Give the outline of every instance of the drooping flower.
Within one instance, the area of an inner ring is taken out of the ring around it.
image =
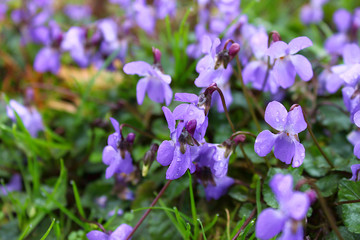
[[[288,113],[286,109],[281,103],[272,100],[268,105],[265,111],[265,120],[270,126],[279,131],[276,135],[267,130],[263,131],[256,137],[254,148],[257,154],[262,157],[270,153],[274,146],[274,154],[276,158],[289,165],[292,161],[292,167],[299,167],[303,162],[305,155],[305,148],[299,141],[298,134],[306,129],[307,125],[304,118],[301,106],[295,104]]]
[[[352,174],[352,178],[349,180],[356,181],[360,181],[360,164],[355,164],[351,166]]]
[[[313,72],[311,64],[308,59],[303,56],[295,53],[301,50],[308,47],[312,46],[312,42],[309,38],[305,37],[299,37],[292,40],[287,44],[282,41],[276,41],[269,47],[267,51],[267,55],[276,60],[273,70],[274,76],[280,86],[284,88],[288,88],[294,84],[296,74],[298,74],[303,81],[309,81],[313,76]]]
[[[102,160],[104,164],[109,165],[106,171],[105,177],[108,179],[116,173],[121,173],[130,174],[133,170],[132,159],[130,154],[130,150],[134,141],[135,134],[131,133],[124,139],[118,122],[114,118],[110,118],[112,124],[116,132],[108,136],[108,145],[104,148],[102,156]]]
[[[146,93],[148,94],[149,98],[155,102],[161,103],[165,102],[168,106],[171,102],[173,93],[169,85],[171,82],[171,76],[163,74],[160,62],[161,56],[161,52],[157,49],[153,48],[154,58],[154,66],[142,61],[138,61],[132,62],[125,64],[123,69],[126,74],[132,75],[136,74],[143,77],[139,81],[136,88],[137,94],[137,101],[140,106],[142,104]]]
[[[303,240],[303,230],[302,221],[306,216],[310,203],[308,196],[304,193],[296,191],[293,191],[293,179],[291,175],[276,174],[270,181],[270,186],[279,204],[279,209],[268,208],[262,211],[259,216],[256,223],[255,228],[256,237],[262,240],[266,240],[271,238],[282,232],[282,234],[279,239],[283,240],[287,240],[291,239],[296,240]]]
[[[24,125],[32,137],[37,137],[39,131],[43,131],[44,127],[42,122],[42,118],[40,114],[34,107],[30,106],[24,106],[14,100],[10,100],[9,103],[7,107],[7,114],[10,119],[14,122],[16,122],[16,117],[14,111],[18,114]]]
[[[8,195],[8,193],[16,191],[21,191],[22,185],[21,179],[21,175],[19,174],[14,174],[11,178],[9,182],[9,183],[4,186],[3,187],[0,183],[0,196],[4,196]]]
[[[215,185],[209,184],[205,187],[205,194],[207,201],[211,200],[212,199],[217,200],[222,196],[226,194],[229,188],[233,185],[235,181],[233,178],[226,176],[225,176],[221,178],[214,178]]]
[[[130,233],[132,232],[133,228],[129,225],[125,224],[121,224],[114,232],[110,232],[109,234],[96,230],[94,230],[86,234],[87,238],[90,240],[126,240]]]

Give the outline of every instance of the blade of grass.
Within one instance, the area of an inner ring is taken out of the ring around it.
[[[192,183],[192,177],[190,171],[188,171],[189,181],[189,189],[190,197],[191,209],[193,221],[194,229],[194,239],[198,239],[199,230],[197,222],[197,216],[196,207],[193,190]]]
[[[52,229],[53,226],[55,222],[55,219],[53,219],[51,224],[46,232],[40,240],[45,240],[49,234]]]
[[[86,218],[85,215],[84,210],[82,206],[80,197],[78,191],[75,181],[74,182],[72,179],[71,184],[73,188],[74,196],[76,204],[76,205],[81,216],[81,217]]]
[[[200,219],[197,219],[200,225],[202,232],[204,240],[207,240],[204,229],[202,223]]]

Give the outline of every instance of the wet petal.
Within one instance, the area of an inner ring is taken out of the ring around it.
[[[287,88],[293,85],[295,81],[296,71],[294,66],[291,61],[285,59],[283,60],[279,59],[281,60],[277,60],[274,66],[273,71],[274,76],[280,86],[286,89]]]
[[[360,127],[360,111],[357,111],[354,115],[354,122],[356,125],[356,126]]]
[[[168,129],[169,127],[170,133],[171,133],[175,131],[175,119],[172,112],[166,107],[165,106],[163,107],[162,108],[163,111],[168,124]]]
[[[297,54],[295,55],[290,56],[291,61],[294,67],[296,72],[300,77],[303,81],[309,81],[313,76],[313,72],[311,64],[308,59],[301,55]]]
[[[305,150],[304,146],[300,143],[296,141],[295,142],[295,152],[292,164],[292,167],[298,167],[303,163],[305,156]]]
[[[288,113],[285,129],[290,133],[295,134],[299,133],[303,131],[307,128],[307,124],[304,118],[303,112],[301,106],[297,106]]]
[[[276,101],[271,101],[267,106],[265,112],[265,117],[264,115],[265,120],[270,126],[279,131],[285,130],[284,129],[287,119],[288,114],[286,109],[281,103]]]
[[[288,45],[289,46],[290,54],[294,54],[303,49],[309,47],[313,45],[312,41],[307,37],[303,36],[302,37],[298,37],[290,41]]]
[[[191,160],[190,149],[188,145],[186,147],[186,151],[183,155],[180,150],[180,146],[176,146],[174,153],[174,157],[166,173],[166,179],[171,180],[177,179],[184,175],[187,170],[187,169],[191,168]]]
[[[285,216],[281,213],[282,212],[274,209],[268,208],[261,212],[257,220],[255,227],[256,237],[260,239],[264,240],[272,238],[278,234],[282,229],[285,223]]]
[[[118,121],[113,118],[110,117],[110,120],[115,130],[115,132],[119,134],[120,136],[120,130]]]
[[[196,72],[200,73],[206,70],[214,68],[215,63],[213,58],[209,55],[207,55],[200,59],[196,66]]]
[[[153,71],[153,67],[149,64],[143,61],[133,61],[135,62],[131,62],[124,65],[123,70],[126,74],[132,75],[136,74],[142,76],[146,76],[151,75],[151,74]]]
[[[173,116],[175,120],[184,120],[188,112],[188,110],[190,106],[190,104],[181,104],[179,105],[175,108],[173,112]]]
[[[165,140],[167,141],[163,141],[160,145],[157,154],[157,160],[161,165],[166,166],[170,165],[170,164],[173,160],[174,155],[175,145],[173,141],[171,141]]]
[[[274,145],[276,137],[276,135],[272,133],[268,130],[264,130],[266,131],[262,131],[257,137],[255,141],[254,148],[255,152],[260,156],[263,157],[270,153]]]
[[[279,135],[275,141],[274,148],[274,153],[275,157],[279,159],[281,161],[287,164],[290,164],[293,157],[294,157],[295,151],[295,145],[292,139],[284,133],[283,133]]]
[[[136,87],[136,95],[138,104],[141,105],[143,102],[147,88],[148,84],[149,78],[143,78],[139,80]]]

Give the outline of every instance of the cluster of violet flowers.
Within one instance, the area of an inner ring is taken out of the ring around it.
[[[314,75],[311,64],[308,59],[297,52],[312,46],[312,41],[305,36],[293,38],[289,43],[282,41],[278,33],[268,34],[263,27],[256,27],[248,23],[246,15],[240,15],[240,1],[198,1],[198,22],[195,28],[196,41],[187,47],[187,54],[196,59],[204,55],[198,62],[196,66],[197,77],[193,83],[199,88],[199,95],[188,93],[175,93],[174,100],[182,103],[172,110],[164,106],[162,108],[170,133],[170,140],[166,140],[149,151],[149,158],[154,159],[157,151],[156,159],[161,165],[168,166],[165,179],[172,180],[180,178],[188,171],[196,176],[204,187],[207,200],[220,198],[236,181],[228,175],[229,159],[236,146],[244,140],[243,136],[231,137],[220,144],[206,142],[206,133],[209,122],[208,115],[212,105],[216,105],[218,112],[226,111],[233,101],[231,91],[230,78],[235,70],[231,63],[233,59],[239,61],[244,67],[241,73],[245,84],[255,89],[271,93],[274,99],[276,94],[293,86],[297,75],[304,81],[310,81]],[[101,67],[108,56],[120,49],[116,58],[125,61],[129,40],[128,35],[134,26],[140,27],[149,35],[154,35],[156,19],[164,19],[167,15],[174,16],[176,8],[176,1],[155,1],[153,5],[148,5],[144,0],[112,0],[111,2],[120,6],[127,14],[125,19],[102,19],[93,24],[84,27],[72,26],[64,33],[58,24],[51,19],[51,0],[42,5],[39,0],[32,0],[25,7],[11,11],[13,21],[22,29],[22,43],[34,42],[44,45],[34,60],[34,68],[39,72],[49,72],[56,73],[60,70],[60,55],[67,51],[80,67],[87,67],[91,64]],[[320,94],[335,93],[341,88],[345,105],[350,114],[350,120],[360,129],[360,50],[357,37],[357,33],[360,26],[360,8],[351,13],[340,8],[333,16],[338,32],[325,41],[325,48],[332,58],[319,77]],[[305,156],[305,149],[297,135],[308,127],[301,106],[295,104],[288,110],[279,102],[274,100],[268,104],[265,111],[265,121],[278,132],[274,134],[268,130],[261,131],[255,139],[254,151],[263,158],[274,149],[274,156],[281,161],[294,167],[302,166]],[[266,209],[260,214],[256,224],[256,236],[261,239],[270,239],[282,231],[281,239],[303,239],[302,221],[306,216],[311,201],[306,194],[293,190],[293,178],[289,175],[276,174],[269,183],[279,204],[279,209]],[[169,106],[173,99],[173,92],[170,86],[172,81],[171,76],[166,74],[161,64],[161,52],[153,47],[154,62],[152,65],[142,61],[131,62],[124,65],[123,70],[126,74],[141,76],[136,88],[137,101],[140,106],[147,95],[151,100]],[[108,138],[107,146],[103,150],[102,161],[108,166],[104,177],[109,178],[118,174],[131,174],[134,170],[131,153],[136,134],[131,133],[124,137],[122,131],[122,126],[112,117],[110,120],[115,130]],[[28,104],[22,105],[12,99],[7,109],[8,117],[16,122],[16,112],[33,138],[44,129],[41,117],[35,108]],[[302,9],[301,18],[305,24],[318,23],[322,20],[322,7],[327,1],[313,0]],[[113,232],[90,231],[86,236],[90,239],[125,239],[133,229],[130,225],[122,224]],[[348,135],[348,139],[354,146],[354,154],[360,159],[360,130],[355,130]],[[65,9],[70,17],[73,11],[81,11],[83,18],[89,17],[90,9],[77,9],[73,6]],[[351,167],[353,175],[351,180],[360,181],[360,163]],[[222,41],[217,37],[230,25],[224,36],[229,41]],[[219,8],[213,16],[212,8]],[[115,69],[112,64],[108,69]]]

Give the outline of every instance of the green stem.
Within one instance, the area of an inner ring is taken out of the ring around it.
[[[355,200],[341,201],[334,204],[337,205],[347,204],[356,203],[360,203],[360,199],[357,199]]]
[[[307,128],[315,144],[326,161],[330,166],[331,168],[335,168],[334,164],[331,162],[325,153],[322,149],[313,132],[309,123],[309,121],[308,121],[305,113],[304,110],[302,110],[306,124],[307,124]]]
[[[188,171],[189,179],[189,191],[190,195],[191,209],[193,221],[194,227],[194,238],[195,240],[198,239],[199,232],[199,228],[197,218],[196,206],[194,196],[192,184],[192,177],[190,171]]]
[[[237,74],[240,80],[242,89],[247,102],[247,104],[249,108],[250,113],[254,121],[258,131],[259,131],[260,133],[261,129],[260,125],[257,119],[252,105],[250,99],[247,87],[245,86],[242,75],[242,71],[239,59],[236,56],[236,60],[239,73]]]

